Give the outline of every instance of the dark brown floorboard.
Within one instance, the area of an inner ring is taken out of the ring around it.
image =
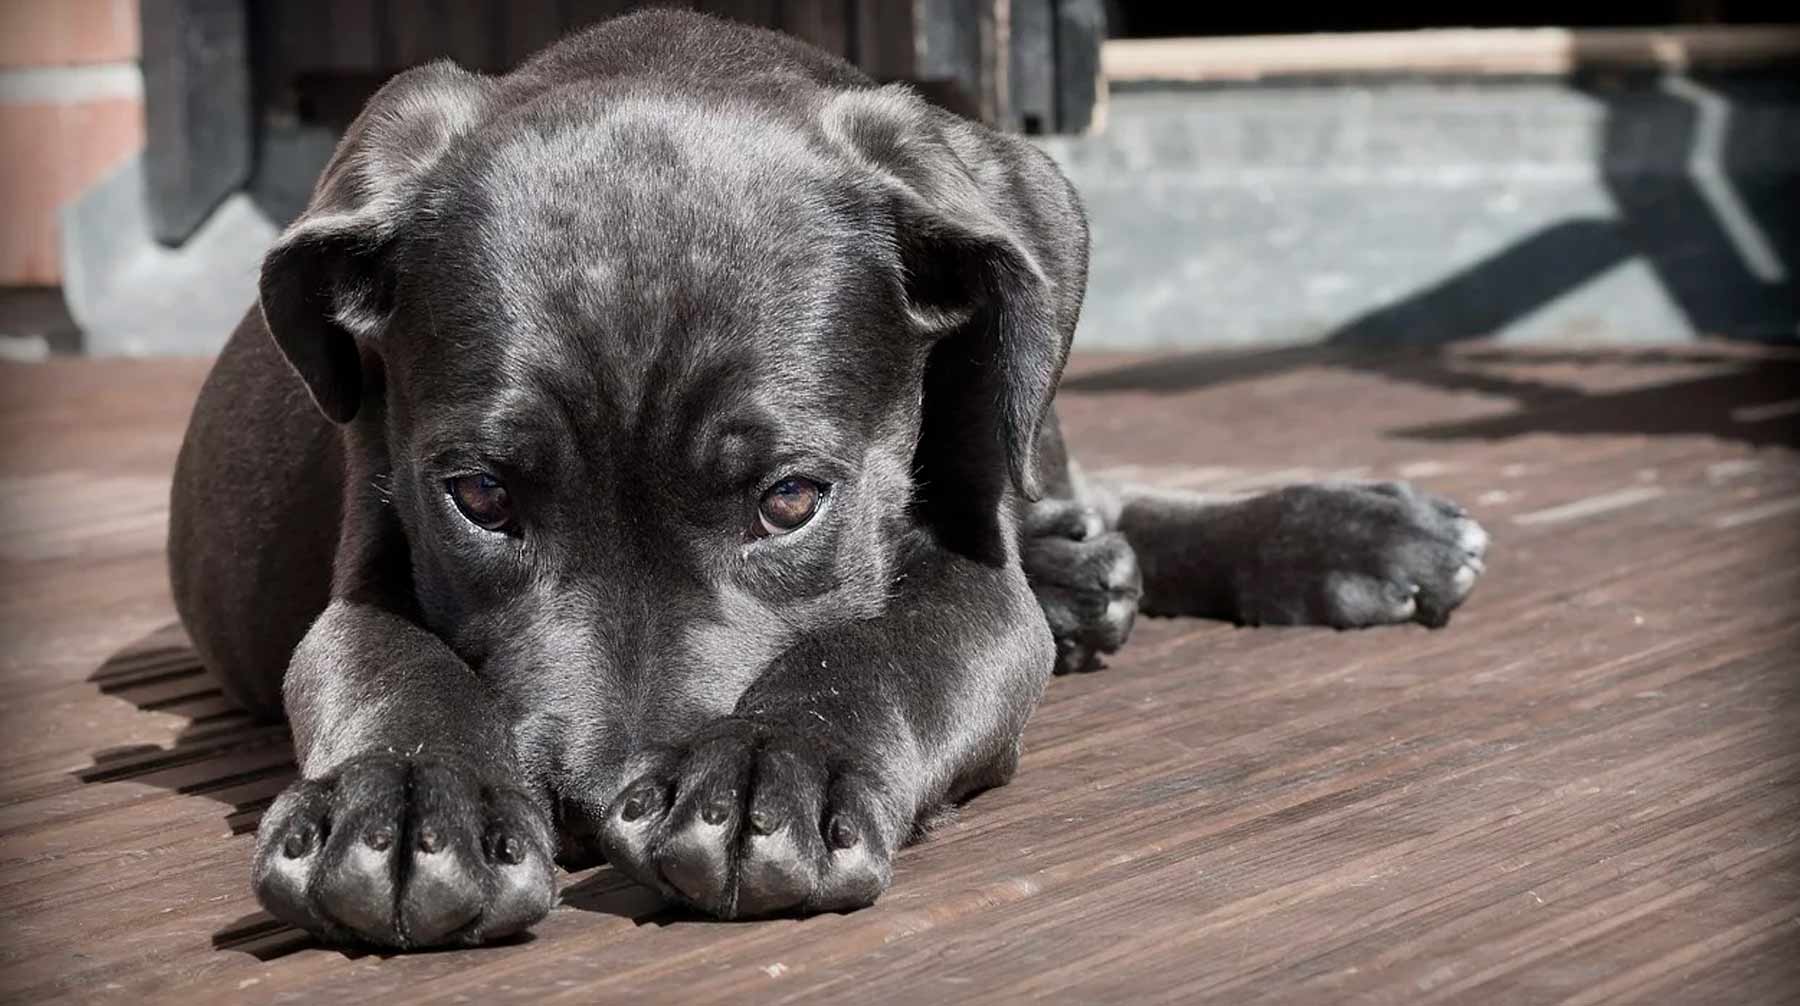
[[[161,555],[169,469],[203,363],[58,361],[0,370],[0,1000],[493,1002],[992,1001],[1299,1003],[1771,1003],[1800,1001],[1800,353],[1706,344],[1651,351],[1473,348],[1374,355],[1311,349],[1226,357],[1080,357],[1060,402],[1066,430],[1087,468],[1168,486],[1238,490],[1313,477],[1404,478],[1466,502],[1496,535],[1489,575],[1447,631],[1240,630],[1192,621],[1142,621],[1132,645],[1103,672],[1056,681],[1030,726],[1020,775],[899,859],[893,890],[874,908],[844,916],[725,925],[674,914],[605,868],[566,879],[561,905],[530,937],[497,948],[393,957],[328,950],[261,915],[245,884],[256,817],[293,774],[284,730],[251,724],[218,696],[174,625]]]

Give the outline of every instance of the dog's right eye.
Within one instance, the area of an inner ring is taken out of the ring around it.
[[[505,531],[513,521],[512,502],[504,484],[490,474],[476,473],[449,479],[446,484],[447,491],[463,516],[477,526],[490,531]]]
[[[760,537],[778,536],[790,533],[808,522],[817,511],[825,492],[825,487],[809,478],[791,477],[778,482],[765,491],[758,505],[758,529]]]

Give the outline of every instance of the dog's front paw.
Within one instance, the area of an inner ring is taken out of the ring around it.
[[[1023,570],[1049,624],[1057,649],[1056,674],[1098,668],[1101,654],[1116,652],[1129,637],[1142,593],[1142,582],[1135,552],[1122,533],[1106,531],[1098,513],[1076,502],[1042,501],[1026,511],[1020,548]]]
[[[653,754],[649,768],[623,789],[606,816],[602,837],[607,859],[623,872],[669,897],[721,918],[750,917],[780,912],[847,910],[871,904],[890,883],[896,815],[871,767],[816,728],[733,717],[710,725],[682,747]]]
[[[520,931],[547,915],[555,895],[548,816],[524,792],[463,761],[383,753],[354,758],[324,778],[295,782],[268,810],[259,829],[254,872],[254,889],[265,908],[277,917],[329,941],[408,948],[477,943]]]
[[[1483,570],[1489,535],[1456,503],[1417,491],[1403,482],[1296,486],[1262,497],[1257,503],[1277,508],[1267,523],[1261,557],[1238,588],[1243,621],[1267,624],[1321,624],[1349,628],[1417,621],[1432,628],[1442,626],[1469,594]]]

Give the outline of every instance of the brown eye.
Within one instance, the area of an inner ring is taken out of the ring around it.
[[[758,507],[758,520],[762,534],[768,536],[782,535],[797,529],[809,521],[816,512],[825,489],[818,483],[806,478],[787,478],[776,483],[763,494]]]
[[[491,531],[502,531],[511,523],[513,515],[510,497],[504,485],[497,479],[485,472],[448,479],[447,490],[461,513],[473,524]]]

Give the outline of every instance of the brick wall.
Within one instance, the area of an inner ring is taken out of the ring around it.
[[[144,145],[142,82],[138,67],[138,0],[0,0],[0,286],[45,286],[59,283],[57,209],[129,158]]]

